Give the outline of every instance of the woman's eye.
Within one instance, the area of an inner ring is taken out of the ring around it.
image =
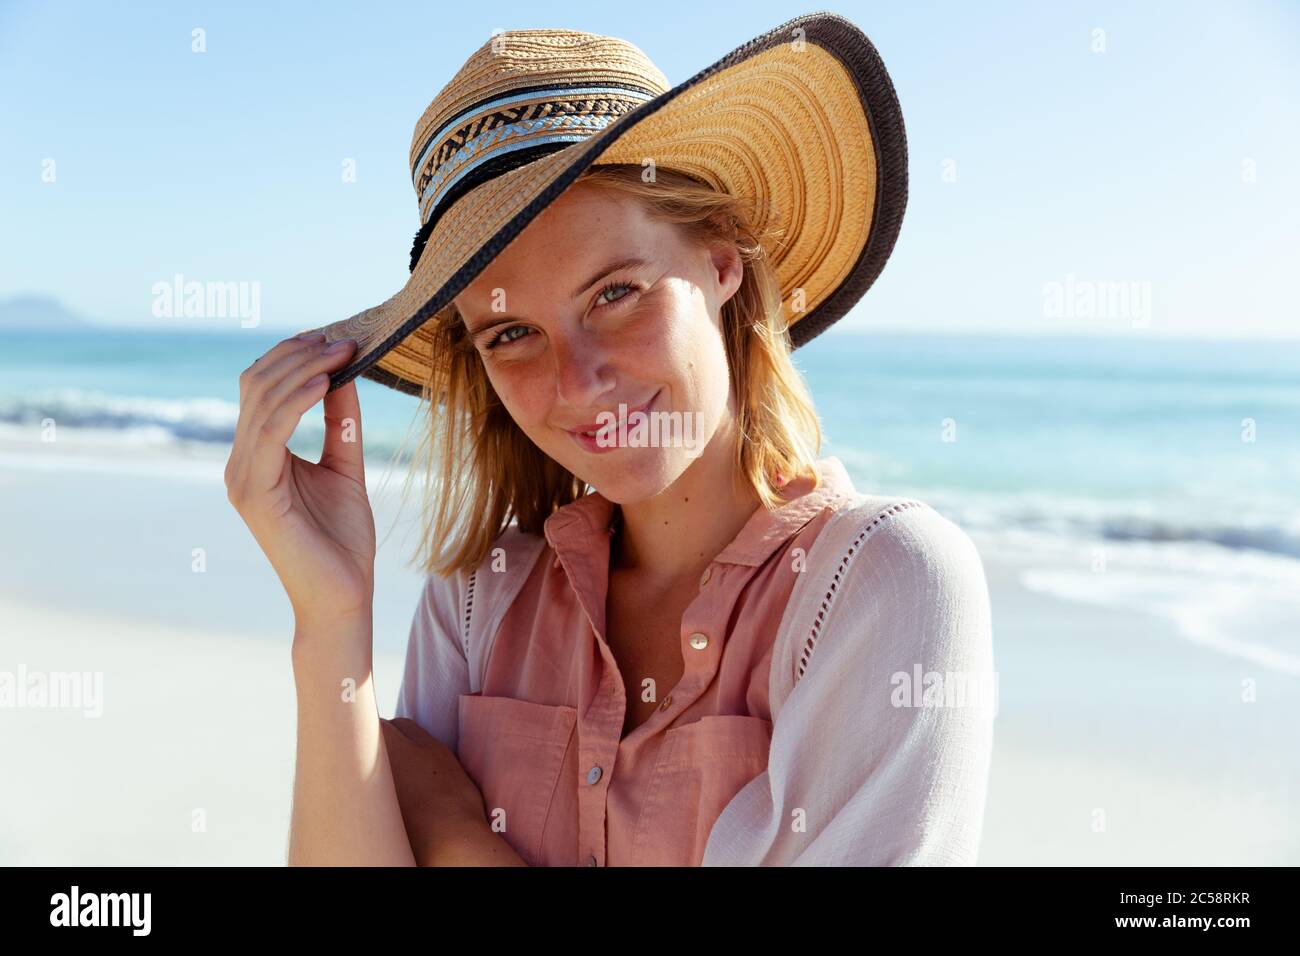
[[[625,294],[605,303],[611,305],[623,300],[632,292],[638,288],[633,284],[622,282],[612,282],[603,288],[598,294],[598,298],[619,290],[628,290]]]
[[[506,344],[515,341],[525,336],[511,337],[510,333],[517,331],[526,333],[530,331],[525,326],[511,326],[496,335],[487,343],[486,347],[489,351],[494,348],[499,344]]]
[[[486,350],[491,350],[500,345],[507,344],[520,340],[530,334],[530,330],[523,326],[511,326],[491,338],[485,346]],[[624,289],[623,294],[601,304],[605,306],[614,306],[630,296],[631,292],[638,291],[639,287],[635,283],[619,282],[615,281],[605,286],[598,294],[597,298],[609,295]],[[524,333],[516,337],[510,334],[517,332]]]

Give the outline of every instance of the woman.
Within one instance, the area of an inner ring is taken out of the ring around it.
[[[935,700],[933,676],[950,683],[991,672],[987,592],[978,557],[965,534],[919,501],[857,494],[836,458],[820,459],[817,414],[788,353],[842,315],[883,266],[901,215],[901,144],[888,141],[897,106],[866,38],[839,17],[815,14],[776,28],[674,90],[630,43],[568,31],[517,31],[478,50],[418,124],[411,154],[423,220],[406,289],[380,307],[272,349],[241,376],[241,420],[226,477],[231,499],[276,567],[296,613],[293,658],[300,710],[290,863],[644,865],[975,862],[993,724],[987,701]],[[357,373],[431,400],[424,592],[413,621],[396,720],[379,721],[370,670],[374,529],[364,485]],[[868,118],[875,165],[849,132],[820,162],[793,149],[753,155],[766,205],[740,187],[734,162],[698,137],[729,108],[739,141],[771,134],[742,127],[754,101],[796,65],[815,94],[781,103],[788,136],[817,127],[797,112],[824,109],[840,130]],[[332,377],[325,399],[326,440],[318,466],[289,455],[283,445]],[[519,114],[572,117],[575,99],[607,122],[571,141]],[[863,193],[851,158],[870,169],[877,189]],[[811,215],[830,202],[843,208],[832,224]],[[779,214],[803,201],[800,224]]]

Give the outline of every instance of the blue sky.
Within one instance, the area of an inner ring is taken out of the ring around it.
[[[909,138],[911,196],[898,247],[877,284],[840,325],[845,330],[1112,332],[1127,328],[1124,319],[1048,317],[1044,308],[1044,284],[1065,281],[1145,283],[1152,300],[1145,333],[1195,335],[1300,335],[1294,282],[1300,267],[1300,3],[844,3],[824,8],[772,2],[620,4],[577,2],[566,7],[484,2],[472,4],[33,3],[0,1],[0,297],[50,293],[86,316],[159,328],[201,323],[151,316],[152,286],[181,272],[187,279],[260,282],[262,328],[292,331],[346,317],[387,298],[404,283],[410,240],[419,222],[406,159],[413,125],[436,92],[494,29],[564,26],[623,37],[643,48],[674,83],[793,16],[825,8],[854,20],[875,42],[899,91]],[[207,52],[191,53],[191,30],[205,29]],[[343,160],[356,160],[357,182],[343,183]],[[1105,53],[1092,51],[1096,29],[1105,30]],[[55,182],[41,181],[47,159],[55,160]]]

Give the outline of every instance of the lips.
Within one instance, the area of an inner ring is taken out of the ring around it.
[[[595,421],[575,428],[565,429],[576,435],[582,435],[593,439],[603,426]],[[639,407],[627,411],[627,421],[637,412],[646,412],[658,397],[658,390],[652,397]],[[625,422],[615,422],[612,427],[616,428]],[[617,415],[616,411],[609,414]]]

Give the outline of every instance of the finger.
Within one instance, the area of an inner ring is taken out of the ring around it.
[[[291,411],[279,414],[291,397],[297,397],[300,389],[308,388],[317,400],[325,394],[330,372],[345,364],[355,347],[353,340],[342,340],[323,348],[318,344],[286,356],[280,360],[278,369],[268,369],[267,375],[268,387],[259,399],[249,399],[256,404],[249,412],[248,427],[254,433],[267,430],[269,420],[278,414],[281,424],[289,429],[285,434],[282,428],[273,430],[273,440],[288,440],[302,414],[293,415]]]
[[[303,333],[298,336],[291,337],[283,340],[255,359],[241,374],[239,380],[240,386],[241,406],[245,395],[249,394],[249,386],[256,384],[266,370],[277,363],[283,357],[308,346],[324,341],[325,337],[324,333]]]
[[[298,387],[286,392],[284,387],[277,387],[276,398],[265,400],[264,405],[277,400],[279,405],[262,422],[250,422],[251,442],[248,452],[249,487],[257,493],[274,487],[280,480],[285,465],[288,442],[306,412],[320,401],[328,382],[328,373],[313,381],[313,363],[307,362],[288,377],[287,382]]]
[[[240,375],[239,384],[240,396],[239,413],[226,472],[227,488],[248,488],[250,475],[258,463],[257,458],[259,445],[263,444],[259,433],[267,417],[264,396],[265,391],[272,383],[276,369],[282,375],[287,363],[302,363],[303,357],[319,350],[324,338],[310,336],[285,339],[262,355]],[[259,487],[267,487],[264,476],[271,464],[262,459],[259,470],[264,477]],[[273,456],[276,474],[283,464],[283,454]]]
[[[343,386],[325,394],[324,405],[325,435],[320,465],[353,479],[364,485],[364,461],[359,400],[354,379]]]
[[[262,399],[267,414],[272,413],[285,397],[322,372],[332,372],[346,364],[356,347],[355,340],[346,339],[328,343],[316,343],[301,352],[294,353],[280,360],[281,369],[268,369],[268,379],[272,380]],[[328,375],[322,380],[328,382]],[[320,396],[326,394],[322,389]]]
[[[264,396],[293,366],[302,361],[303,357],[322,350],[326,342],[322,334],[288,339],[283,341],[255,360],[253,364],[241,374],[239,382],[240,400],[236,431],[237,442],[242,430],[250,431],[254,423],[258,426],[266,416],[262,408]]]
[[[249,418],[264,418],[277,406],[275,391],[295,371],[314,358],[323,355],[329,343],[322,339],[305,342],[300,347],[287,349],[278,356],[268,355],[256,364],[245,401],[249,407]]]

